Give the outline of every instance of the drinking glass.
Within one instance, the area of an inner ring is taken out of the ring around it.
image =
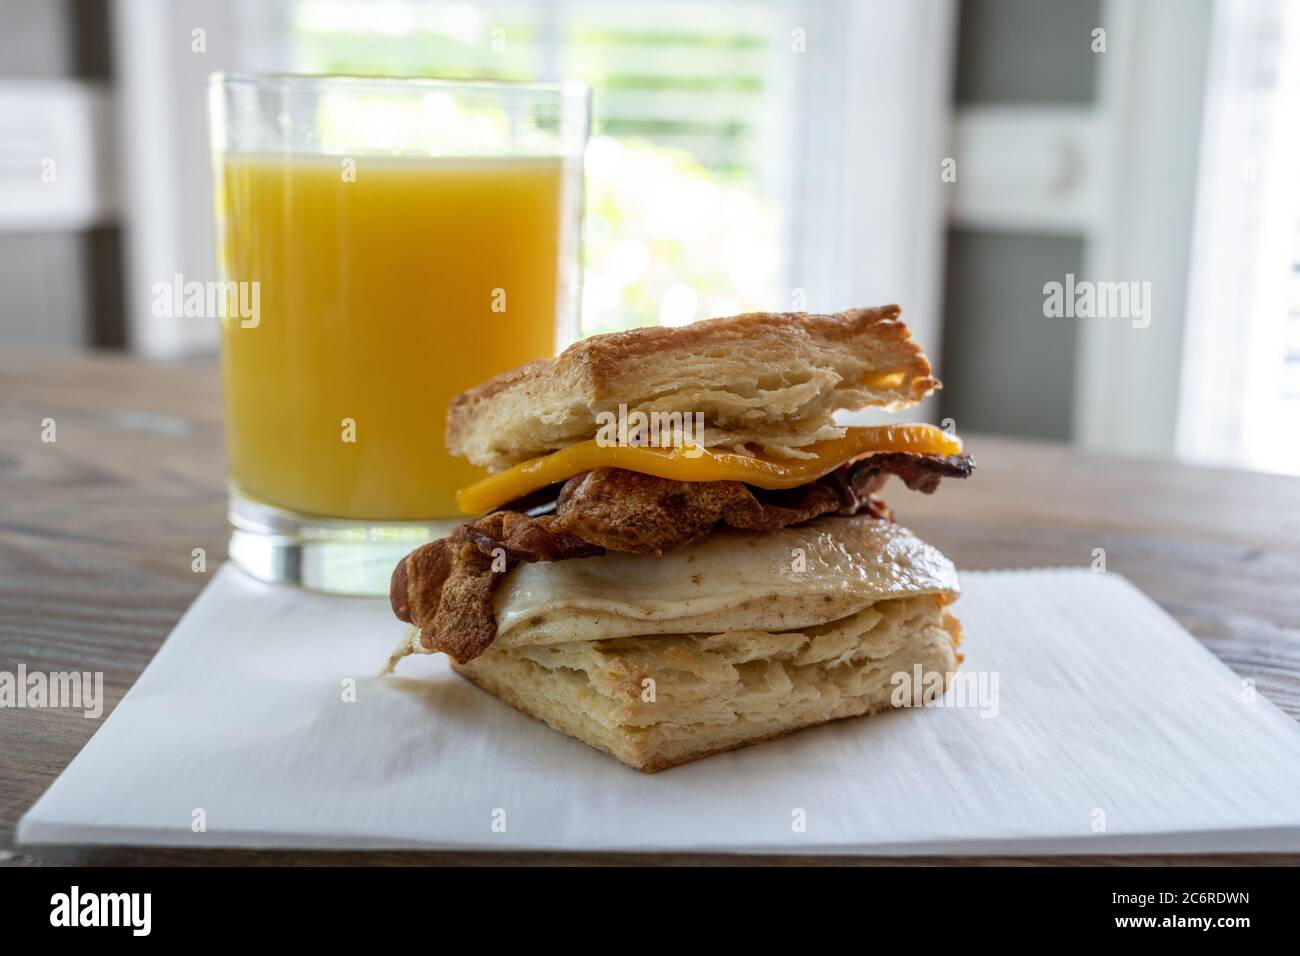
[[[221,342],[229,484],[230,557],[254,577],[337,593],[386,594],[391,569],[410,548],[444,533],[460,519],[454,492],[484,473],[447,452],[442,434],[451,397],[499,372],[554,353],[577,336],[582,159],[589,123],[589,93],[582,85],[478,83],[422,79],[216,74],[210,82],[210,101],[218,264],[223,294]]]

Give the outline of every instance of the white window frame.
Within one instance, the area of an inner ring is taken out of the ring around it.
[[[790,114],[794,119],[784,238],[789,289],[809,311],[832,311],[849,307],[898,303],[916,340],[937,360],[942,339],[944,229],[947,198],[941,172],[943,160],[950,155],[951,93],[955,63],[956,5],[952,0],[857,0],[806,0],[789,6],[789,29],[805,28],[808,47],[794,76]]]

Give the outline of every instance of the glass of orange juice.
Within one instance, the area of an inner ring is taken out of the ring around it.
[[[386,594],[392,566],[415,545],[444,533],[458,521],[454,492],[483,474],[444,448],[443,425],[451,397],[501,371],[550,355],[576,336],[583,150],[588,132],[589,94],[581,85],[466,83],[419,79],[217,74],[210,87],[218,262],[224,299],[221,335],[233,560],[256,577],[337,593]]]

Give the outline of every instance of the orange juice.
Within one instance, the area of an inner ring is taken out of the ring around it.
[[[227,154],[220,159],[217,199],[225,280],[260,283],[256,324],[235,313],[221,321],[229,473],[238,492],[251,499],[303,514],[370,520],[415,520],[458,516],[454,492],[485,473],[445,452],[442,432],[449,401],[456,393],[526,361],[555,354],[563,172],[559,158],[356,158],[353,175],[339,157],[287,157]]]

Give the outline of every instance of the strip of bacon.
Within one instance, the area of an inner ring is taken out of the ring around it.
[[[531,516],[510,509],[494,512],[457,528],[454,534],[416,549],[398,564],[391,579],[390,598],[395,615],[421,629],[421,643],[429,650],[441,650],[462,664],[484,652],[497,634],[492,597],[501,575],[521,562],[562,560],[599,555],[608,550],[657,555],[726,526],[749,531],[771,531],[831,513],[850,515],[866,513],[893,520],[888,508],[875,494],[890,473],[898,476],[912,489],[932,494],[943,477],[968,477],[975,465],[969,456],[936,457],[900,452],[876,454],[848,464],[808,485],[783,491],[765,491],[737,482],[688,483],[653,477],[620,469],[597,469],[571,479],[559,489],[554,514]],[[529,508],[546,503],[530,495]]]

